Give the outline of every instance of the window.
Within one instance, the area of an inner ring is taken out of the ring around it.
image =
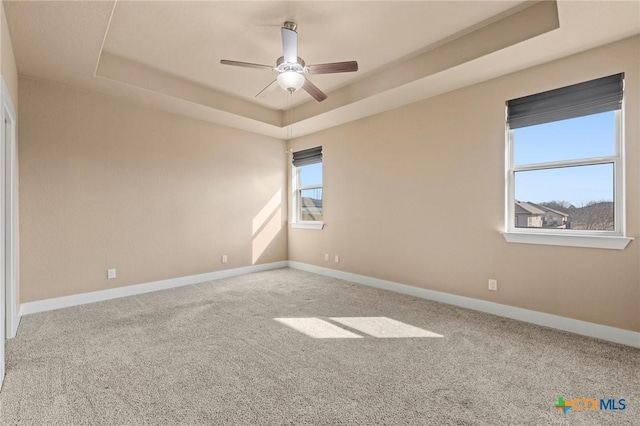
[[[323,175],[322,152],[322,147],[316,147],[293,153],[293,178],[294,198],[293,202],[294,218],[294,223],[295,227],[318,229],[322,229],[323,211],[323,192],[322,179]]]
[[[507,213],[505,237],[507,241],[545,243],[543,236],[587,237],[588,246],[600,247],[602,242],[593,243],[595,238],[624,236],[624,207],[622,145],[622,106],[624,74],[618,74],[513,100],[507,102]],[[566,239],[556,239],[549,244],[568,245],[583,245]],[[536,235],[534,239],[508,237],[510,233]]]

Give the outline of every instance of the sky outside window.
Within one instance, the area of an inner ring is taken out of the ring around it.
[[[615,155],[615,112],[611,111],[555,122],[515,129],[513,133],[514,155],[514,164],[518,165],[601,157]],[[516,199],[522,201],[542,202],[556,200],[567,201],[576,206],[585,205],[593,201],[613,201],[613,164],[604,164],[591,166],[569,167],[516,173]]]
[[[317,163],[300,167],[300,186],[303,187],[309,186],[322,185],[322,162]]]
[[[614,168],[612,163],[585,166],[580,166],[515,172],[515,200],[539,203],[553,201],[567,201],[576,207],[584,206],[593,201],[613,201],[614,185]]]

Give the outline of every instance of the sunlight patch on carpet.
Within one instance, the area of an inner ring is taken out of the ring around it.
[[[371,336],[381,338],[399,338],[422,337],[443,337],[443,336],[402,322],[385,317],[335,317],[329,319],[360,331]]]
[[[443,337],[442,335],[426,330],[392,319],[385,317],[332,317],[330,320],[373,337],[380,338],[411,338],[434,337]],[[311,337],[316,338],[359,338],[363,337],[339,326],[318,318],[275,318],[275,320]]]
[[[275,318],[275,320],[313,338],[321,338],[325,339],[329,338],[361,338],[363,337],[330,323],[317,318]]]

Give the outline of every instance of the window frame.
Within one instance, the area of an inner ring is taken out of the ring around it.
[[[323,186],[324,182],[324,165],[322,159],[319,163],[323,164],[322,173],[322,184],[308,185],[304,186],[300,185],[300,173],[303,166],[298,166],[292,165],[292,182],[293,192],[292,209],[294,213],[293,216],[292,227],[302,229],[321,229],[325,226],[323,220],[318,221],[314,220],[300,220],[302,203],[301,201],[302,195],[302,191],[313,189],[322,189],[323,210],[322,214],[324,220],[324,190]]]
[[[623,249],[633,239],[625,237],[626,223],[624,156],[624,99],[622,107],[614,112],[615,127],[614,142],[614,153],[609,156],[593,157],[537,163],[515,165],[514,132],[505,119],[505,139],[506,143],[505,174],[505,222],[503,234],[507,242],[600,248]],[[614,231],[598,230],[576,230],[570,229],[556,230],[548,228],[524,228],[515,226],[515,176],[516,172],[556,169],[568,167],[598,165],[601,164],[612,164],[614,169],[613,183],[614,211]],[[508,111],[505,105],[505,118]]]

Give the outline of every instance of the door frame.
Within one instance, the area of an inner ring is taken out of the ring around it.
[[[14,107],[4,78],[0,75],[0,187],[1,198],[0,203],[4,208],[0,210],[3,217],[0,221],[0,226],[5,225],[0,233],[3,237],[0,241],[0,272],[2,276],[0,280],[0,288],[2,303],[0,303],[0,390],[4,381],[5,369],[5,339],[15,337],[19,321],[19,311],[17,307],[17,226],[16,204],[17,192],[17,152],[16,133],[17,121]]]
[[[5,163],[4,171],[5,199],[5,280],[6,289],[5,314],[6,321],[5,330],[5,336],[8,340],[16,336],[19,323],[19,316],[17,300],[17,199],[17,119],[12,100],[5,81],[2,76],[1,82],[0,109],[0,132],[5,153],[4,159]],[[10,123],[9,134],[5,128],[6,122]]]

